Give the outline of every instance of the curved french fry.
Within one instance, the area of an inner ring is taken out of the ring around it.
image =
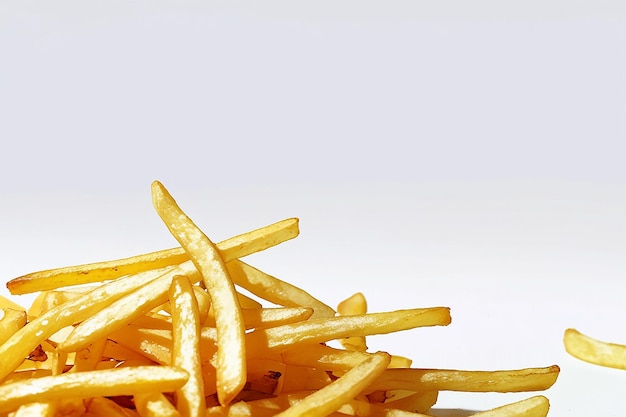
[[[564,345],[567,352],[577,358],[590,363],[602,366],[620,369],[626,369],[626,345],[611,343],[595,339],[572,328],[565,330],[564,339]]]
[[[217,334],[217,390],[220,403],[224,405],[230,403],[245,385],[246,379],[246,358],[245,329],[241,310],[237,298],[237,293],[224,262],[217,248],[213,243],[189,218],[179,207],[176,202],[162,184],[157,181],[152,184],[153,204],[157,212],[172,234],[186,251],[201,275],[204,283],[210,295],[215,315]]]

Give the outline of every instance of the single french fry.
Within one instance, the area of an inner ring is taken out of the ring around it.
[[[172,365],[182,368],[189,373],[189,379],[185,385],[176,391],[176,406],[183,417],[202,417],[206,410],[204,395],[204,386],[202,374],[200,350],[197,348],[200,344],[200,328],[199,309],[192,285],[186,277],[176,276],[172,281],[169,291],[169,297],[172,308],[172,326],[173,330]]]
[[[337,307],[337,313],[342,316],[367,314],[367,303],[363,293],[358,292],[340,302]],[[353,336],[340,339],[339,342],[345,349],[366,352],[367,350],[366,340],[365,336]]]
[[[193,222],[179,207],[176,202],[162,184],[155,180],[152,186],[153,204],[157,212],[172,234],[186,251],[201,275],[204,283],[211,297],[212,306],[215,312],[216,326],[218,337],[217,363],[216,372],[218,396],[221,404],[229,404],[241,390],[246,383],[246,356],[245,331],[241,309],[238,302],[236,291],[225,264],[216,246]]]
[[[303,321],[309,319],[314,311],[310,308],[302,307],[279,307],[277,308],[242,308],[242,314],[246,329],[259,329],[273,327],[280,325],[293,323]],[[215,327],[215,319],[210,317],[203,323],[203,326],[210,327]]]
[[[87,347],[76,352],[74,363],[74,365],[69,372],[81,372],[95,370],[97,369],[98,365],[102,360],[107,342],[107,339],[103,338],[95,341]]]
[[[564,345],[567,352],[574,357],[589,363],[597,365],[619,369],[626,369],[626,345],[608,342],[596,339],[582,333],[575,329],[569,329],[565,330],[564,339]]]
[[[382,334],[419,327],[443,325],[449,324],[451,319],[449,308],[445,307],[410,309],[379,313],[372,313],[361,315],[314,319],[252,332],[247,335],[246,341],[251,350],[253,355],[256,350],[263,351],[263,349],[282,350],[302,344],[318,343],[350,336],[361,336],[377,334]]]
[[[370,353],[354,351],[349,351],[335,348],[319,343],[315,343],[304,346],[298,346],[294,349],[288,348],[280,353],[284,363],[298,366],[315,368],[327,371],[333,371],[344,372],[354,367],[369,357]]]
[[[55,402],[35,402],[31,403],[25,404],[19,407],[12,417],[52,417],[56,414],[56,409]]]
[[[134,396],[134,401],[138,414],[142,417],[181,417],[181,415],[171,402],[160,392],[146,392],[142,393],[136,393]]]
[[[516,392],[545,390],[553,385],[559,375],[559,366],[553,365],[548,367],[538,368],[529,368],[513,370],[479,371],[432,369],[404,368],[388,369],[368,387],[367,392],[379,390],[407,390],[419,392],[435,390],[442,391],[487,392]]]
[[[390,360],[389,355],[384,353],[376,353],[346,373],[341,377],[324,387],[306,397],[296,404],[276,415],[278,417],[306,417],[325,416],[337,410],[348,401],[352,399],[364,389],[385,370]]]
[[[535,396],[530,398],[522,400],[502,406],[489,410],[472,414],[473,417],[543,417],[547,416],[550,407],[549,400],[544,396]]]
[[[281,280],[263,272],[258,269],[251,266],[240,260],[235,260],[227,264],[228,270],[234,283],[256,295],[274,304],[290,307],[309,307],[313,308],[314,312],[312,317],[318,318],[323,317],[332,317],[336,314],[333,309],[304,290],[287,282]]]
[[[187,372],[178,368],[167,366],[144,366],[138,367],[91,371],[76,373],[65,373],[61,375],[39,377],[0,385],[0,412],[9,412],[28,402],[43,402],[52,401],[62,397],[86,398],[105,396],[132,395],[139,392],[168,392],[176,390],[186,383],[189,376]]]
[[[131,276],[104,284],[58,306],[49,310],[40,316],[32,320],[16,332],[0,346],[0,381],[4,379],[9,373],[17,367],[32,350],[44,340],[63,328],[79,322],[88,318],[107,305],[119,298],[162,274],[164,270],[156,270]]]
[[[8,307],[1,312],[2,316],[0,319],[0,345],[10,338],[14,334],[26,324],[27,320],[27,313],[23,310],[16,310],[12,308]]]
[[[23,294],[41,291],[45,291],[68,286],[112,280],[120,277],[180,264],[190,259],[184,248],[174,248],[121,259],[80,265],[54,269],[36,272],[12,279],[7,283],[7,287],[12,294]],[[294,218],[289,218],[259,229],[230,238],[217,244],[220,253],[226,259],[233,259],[261,251],[295,237],[299,234],[298,219]]]
[[[427,391],[425,392],[413,393],[402,398],[385,402],[381,404],[374,404],[373,407],[377,409],[391,409],[402,410],[415,413],[426,413],[435,405],[438,398],[438,391]]]

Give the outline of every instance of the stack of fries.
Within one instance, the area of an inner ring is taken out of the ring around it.
[[[7,285],[12,294],[39,293],[28,311],[0,296],[0,416],[278,416],[361,416],[365,417],[426,416],[436,402],[439,391],[494,392],[544,391],[554,384],[560,371],[556,365],[539,368],[490,371],[412,368],[410,359],[385,352],[368,352],[365,337],[427,326],[446,326],[451,320],[449,307],[416,308],[386,312],[368,312],[365,297],[357,292],[334,309],[302,289],[270,275],[240,260],[245,257],[298,236],[298,219],[290,218],[214,244],[187,216],[160,182],[152,183],[153,206],[181,247],[117,260],[37,272],[11,280]],[[550,404],[545,396],[538,395],[491,410],[480,412],[475,416],[546,416]]]

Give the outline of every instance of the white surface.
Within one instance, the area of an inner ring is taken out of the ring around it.
[[[300,238],[250,258],[250,262],[281,278],[298,283],[332,305],[357,290],[366,293],[372,311],[403,307],[444,305],[452,307],[452,325],[372,338],[369,345],[412,357],[416,366],[476,369],[494,369],[559,364],[563,370],[557,384],[546,393],[552,404],[550,416],[625,415],[626,372],[593,367],[569,357],[562,348],[562,332],[570,326],[602,339],[626,343],[623,325],[626,263],[626,22],[622,2],[487,2],[467,3],[405,2],[228,3],[108,2],[4,2],[0,4],[0,129],[4,149],[0,154],[0,271],[3,281],[34,270],[134,255],[175,245],[151,208],[149,184],[159,178],[215,241],[293,215],[301,218]],[[526,396],[444,393],[438,407],[483,409]]]

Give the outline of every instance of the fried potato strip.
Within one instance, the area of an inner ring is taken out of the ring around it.
[[[178,368],[167,366],[141,366],[129,368],[121,368],[74,373],[66,373],[59,375],[28,379],[0,385],[0,412],[9,412],[28,402],[42,402],[53,401],[62,397],[87,398],[105,396],[130,395],[140,392],[168,392],[176,390],[183,386],[187,381],[189,376],[187,372]]]
[[[595,339],[574,329],[570,328],[565,331],[564,338],[564,345],[567,352],[571,355],[581,360],[597,365],[619,369],[626,369],[626,345],[612,343]]]
[[[152,184],[153,205],[166,226],[183,247],[198,270],[209,293],[214,311],[218,337],[217,342],[217,384],[218,396],[221,404],[229,404],[241,390],[246,383],[246,356],[245,329],[240,306],[237,297],[237,293],[224,261],[215,245],[193,222],[180,208],[170,194],[160,182],[156,181]]]

